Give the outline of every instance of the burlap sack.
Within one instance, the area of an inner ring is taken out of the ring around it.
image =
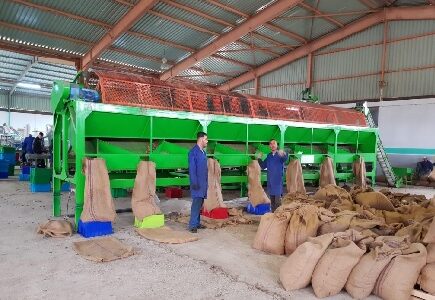
[[[260,204],[266,203],[270,203],[270,200],[266,194],[261,184],[260,177],[261,179],[261,168],[257,160],[253,160],[248,166],[247,170],[248,174],[248,198],[251,203],[254,207]]]
[[[286,255],[289,255],[295,251],[297,247],[306,241],[309,237],[313,237],[317,236],[317,233],[320,223],[318,215],[318,208],[313,205],[306,205],[294,211],[291,217],[289,225],[286,232],[285,239],[285,251]]]
[[[111,194],[109,177],[107,167],[104,159],[98,158],[93,159],[85,158],[83,162],[83,166],[86,179],[85,180],[85,197],[83,210],[80,219],[85,222],[92,221],[114,221],[116,216],[115,208]]]
[[[423,244],[415,243],[408,248],[402,251],[402,255],[397,256],[391,260],[391,261],[381,273],[376,282],[373,292],[376,295],[386,300],[409,300],[411,293],[418,278],[421,270],[426,263],[426,258],[427,254],[426,249]]]
[[[353,204],[352,198],[350,194],[346,190],[335,185],[328,185],[319,189],[315,194],[313,198],[317,200],[325,201],[325,208],[331,209],[333,208],[338,211],[343,210],[352,210]]]
[[[198,237],[186,231],[176,231],[168,227],[164,226],[159,228],[145,229],[146,228],[136,229],[136,232],[141,236],[149,240],[150,240],[162,243],[173,244],[179,244],[186,243],[198,240]]]
[[[138,167],[133,190],[131,203],[134,216],[139,220],[152,215],[161,214],[161,211],[155,202],[156,192],[156,172],[155,163],[151,161],[140,161]]]
[[[435,243],[431,243],[426,246],[427,251],[427,262],[428,264],[433,263],[435,263]]]
[[[435,182],[435,170],[434,170],[427,176],[427,180],[431,182]]]
[[[367,192],[365,193],[361,193],[357,194],[355,198],[355,202],[365,207],[374,208],[379,210],[394,211],[395,211],[395,209],[393,205],[389,199],[383,194],[378,192]]]
[[[312,280],[312,286],[316,296],[322,298],[338,294],[345,286],[347,279],[353,268],[358,262],[366,250],[365,246],[361,248],[353,241],[355,233],[353,231],[351,237],[335,237],[328,248],[325,253],[318,262],[313,273]],[[362,240],[362,236],[357,238]]]
[[[273,254],[282,255],[285,253],[285,246],[284,246],[286,230],[288,226],[290,217],[290,213],[267,213],[261,217],[261,219],[253,244],[253,248],[266,252]]]
[[[361,231],[365,229],[371,229],[376,227],[379,226],[385,225],[385,222],[383,218],[380,218],[372,214],[368,211],[362,211],[352,219],[349,228],[355,229],[356,230]]]
[[[435,263],[431,263],[426,265],[425,265],[421,271],[420,277],[419,278],[419,282],[421,289],[429,293],[430,294],[435,296]]]
[[[46,224],[41,224],[38,226],[37,233],[42,235],[46,237],[68,237],[72,235],[73,233],[73,226],[69,221],[65,220],[50,220],[45,223]]]
[[[405,236],[409,237],[410,241],[410,242],[414,243],[419,242],[423,239],[423,228],[422,224],[418,222],[415,222],[401,229],[396,232],[395,236]]]
[[[207,198],[204,202],[204,206],[205,210],[210,211],[213,209],[221,207],[226,207],[223,201],[221,186],[221,169],[219,164],[217,160],[210,158],[208,160],[208,183]]]
[[[363,256],[358,263],[352,270],[348,278],[346,285],[346,290],[353,298],[360,299],[364,299],[370,295],[382,270],[386,267],[393,257],[401,254],[403,249],[409,247],[409,243],[406,237],[383,237],[377,237],[371,247],[371,251]]]
[[[286,174],[286,178],[287,192],[290,193],[300,193],[305,194],[306,192],[304,184],[304,180],[302,171],[302,167],[300,162],[299,159],[293,159],[295,160],[291,160],[287,167]]]
[[[328,233],[342,232],[347,230],[350,226],[352,219],[359,213],[352,211],[342,211],[338,213],[336,213],[336,218],[334,221],[330,222],[320,225],[318,233],[321,235]]]
[[[352,167],[353,169],[353,174],[355,178],[355,183],[356,185],[361,187],[362,188],[366,188],[367,184],[366,172],[366,168],[364,158],[360,156],[359,159],[354,162]]]
[[[117,239],[113,237],[107,237],[103,238],[96,238],[88,240],[75,242],[73,244],[73,249],[80,255],[86,259],[97,262],[106,262],[128,257],[134,254],[133,248],[122,243]]]
[[[408,216],[398,212],[383,211],[382,210],[385,221],[387,224],[400,223],[407,223],[407,221],[411,218]]]
[[[308,238],[308,240],[301,245],[289,256],[280,269],[280,280],[284,288],[288,291],[304,288],[310,284],[311,277],[317,263],[322,256],[333,239],[333,233],[327,234],[313,238]]]
[[[427,208],[423,207],[420,205],[404,205],[406,206],[399,207],[397,210],[398,212],[403,214],[413,221],[422,222],[426,220],[432,220],[432,219],[435,215],[435,209],[431,207],[427,207]]]
[[[431,223],[428,228],[428,230],[423,240],[423,242],[428,244],[431,243],[435,243],[435,219],[434,217]]]
[[[330,184],[335,185],[336,185],[333,164],[332,159],[328,155],[323,161],[320,168],[320,174],[319,185],[320,187],[324,187]]]

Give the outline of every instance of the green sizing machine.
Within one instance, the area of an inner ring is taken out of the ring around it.
[[[108,73],[99,73],[82,80],[83,84],[55,81],[52,93],[52,108],[54,115],[53,165],[53,215],[61,216],[60,190],[62,182],[69,182],[75,185],[75,216],[77,221],[83,208],[85,179],[82,169],[82,162],[85,157],[100,157],[106,160],[112,189],[128,189],[133,187],[137,166],[140,160],[150,160],[156,163],[158,187],[189,186],[187,152],[195,144],[197,131],[207,131],[209,140],[208,155],[218,160],[222,169],[222,185],[245,187],[247,182],[246,167],[258,151],[265,155],[269,152],[268,143],[271,139],[276,139],[281,147],[290,152],[290,159],[299,158],[303,166],[304,180],[318,182],[320,165],[327,154],[333,159],[336,178],[340,181],[352,180],[352,164],[359,156],[363,157],[367,165],[367,175],[374,183],[376,170],[376,148],[378,136],[377,129],[366,127],[364,115],[356,111],[294,101],[279,101],[234,93],[221,92],[215,89],[184,84],[170,84],[151,79]]]

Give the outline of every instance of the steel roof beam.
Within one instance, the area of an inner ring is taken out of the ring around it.
[[[316,15],[324,15],[324,13],[314,7],[311,6],[302,2],[299,6],[311,12]],[[321,18],[323,18],[326,20],[330,23],[335,25],[336,26],[340,27],[344,27],[344,24],[338,21],[333,18],[326,16],[325,16]]]
[[[408,7],[404,8],[398,7],[387,8],[379,12],[371,14],[347,25],[342,28],[332,32],[325,36],[298,48],[281,57],[266,63],[255,69],[245,73],[238,77],[233,79],[218,88],[222,90],[230,90],[259,76],[263,75],[279,68],[322,48],[327,46],[372,26],[386,21],[401,20],[418,20],[435,19],[435,7],[431,6],[425,6],[423,7]]]
[[[169,70],[163,73],[160,77],[161,80],[166,80],[174,77],[203,59],[215,53],[224,46],[236,41],[241,37],[254,30],[259,26],[270,20],[271,20],[278,16],[283,12],[297,5],[303,1],[301,0],[280,0],[271,5],[247,20],[231,31],[218,37],[215,41],[201,49],[176,65]]]
[[[366,6],[371,9],[377,9],[378,7],[379,6],[374,3],[373,4],[373,0],[359,0],[359,2],[360,2]]]
[[[142,17],[144,13],[150,10],[158,0],[140,0],[137,4],[128,11],[117,23],[102,39],[87,52],[81,61],[81,69],[86,70],[103,52],[103,51],[110,47],[114,40],[116,40],[120,35],[129,30],[132,25],[140,18]]]

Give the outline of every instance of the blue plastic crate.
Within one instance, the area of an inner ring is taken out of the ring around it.
[[[247,212],[252,214],[259,215],[263,215],[269,212],[271,212],[271,207],[270,203],[260,204],[254,207],[250,202],[247,207]]]
[[[30,166],[22,166],[21,170],[21,174],[30,174]]]
[[[66,182],[62,184],[61,188],[61,192],[69,192],[70,190],[70,183],[68,182]]]
[[[50,183],[44,184],[32,184],[31,182],[30,186],[30,190],[32,193],[39,192],[51,192],[51,185]]]
[[[30,174],[20,174],[19,177],[19,181],[29,181],[30,179]]]
[[[9,175],[9,172],[0,172],[0,179],[7,179]]]
[[[0,158],[0,171],[1,173],[6,172],[10,171],[9,170],[9,162],[5,160],[1,160]]]
[[[99,236],[109,235],[113,233],[113,231],[112,222],[108,221],[96,221],[84,222],[80,220],[79,219],[77,232],[84,237],[87,238]]]

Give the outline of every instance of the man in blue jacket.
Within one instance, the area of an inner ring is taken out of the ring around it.
[[[267,169],[267,191],[270,197],[271,201],[271,208],[273,213],[281,204],[281,197],[283,193],[283,184],[284,164],[288,158],[288,154],[282,150],[278,150],[277,140],[272,139],[269,144],[271,151],[267,156],[265,160],[261,160],[262,155],[260,152],[258,160],[259,164],[262,169]]]
[[[207,196],[208,178],[207,156],[205,151],[208,141],[206,132],[197,132],[197,144],[190,150],[188,155],[190,187],[192,200],[191,212],[189,226],[189,231],[195,233],[196,233],[198,228],[205,228],[200,223],[200,213],[204,200]]]
[[[25,156],[27,153],[32,154],[33,154],[33,143],[34,139],[32,135],[30,133],[29,136],[24,138],[24,140],[22,144],[22,161],[24,165],[27,161],[26,157]]]

